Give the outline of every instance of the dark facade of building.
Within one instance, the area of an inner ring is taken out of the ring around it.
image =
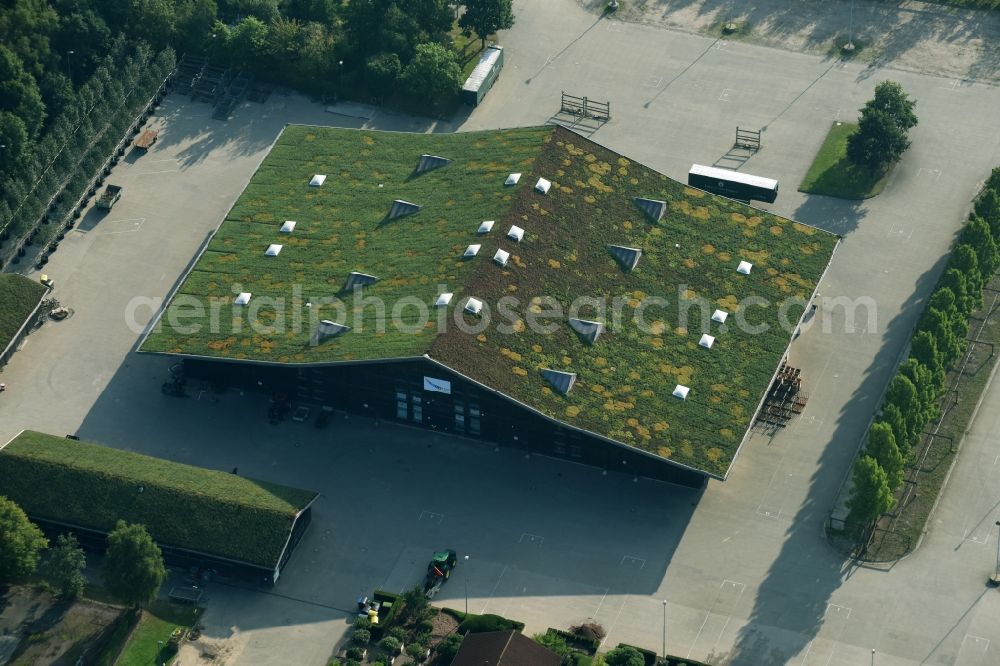
[[[184,363],[187,377],[209,381],[218,388],[233,387],[275,395],[284,394],[297,403],[329,406],[339,410],[465,436],[531,453],[564,459],[612,471],[698,488],[705,484],[707,475],[637,449],[610,441],[559,423],[425,358],[391,361],[301,367],[187,358]]]

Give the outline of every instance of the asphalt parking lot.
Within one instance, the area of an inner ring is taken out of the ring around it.
[[[611,100],[613,120],[602,127],[579,128],[596,140],[681,180],[692,162],[735,166],[729,149],[736,124],[764,128],[764,148],[740,170],[780,178],[781,194],[772,211],[846,235],[821,290],[825,296],[871,296],[877,304],[877,325],[847,324],[841,311],[825,313],[832,332],[808,331],[793,345],[792,364],[800,367],[812,397],[805,415],[774,439],[755,437],[742,453],[730,478],[701,493],[624,477],[422,431],[350,417],[319,431],[308,424],[266,425],[266,401],[260,396],[195,392],[190,399],[169,399],[158,392],[169,361],[132,353],[139,336],[124,323],[133,296],[164,297],[231,204],[286,121],[445,132],[455,126],[379,113],[368,119],[334,115],[293,95],[239,108],[228,124],[211,120],[209,107],[170,96],[157,121],[164,131],[151,154],[121,163],[111,178],[126,194],[108,217],[87,216],[45,268],[57,282],[55,297],[76,311],[71,319],[35,331],[3,373],[9,388],[0,401],[0,440],[25,427],[69,434],[164,457],[321,491],[312,526],[272,596],[215,588],[205,621],[214,635],[239,637],[238,663],[322,663],[340,636],[355,598],[376,588],[402,589],[418,581],[430,551],[449,546],[468,556],[438,601],[469,610],[501,613],[526,622],[529,633],[593,618],[609,629],[608,646],[621,641],[660,648],[665,600],[668,649],[676,654],[731,664],[861,664],[878,649],[878,664],[996,664],[1000,598],[983,594],[980,560],[991,566],[992,535],[956,550],[950,534],[887,572],[852,568],[826,547],[821,528],[875,405],[978,183],[1000,159],[995,119],[1000,89],[901,72],[866,72],[862,66],[598,19],[569,2],[518,4],[519,26],[506,37],[508,64],[494,90],[462,129],[545,123],[558,109],[559,90]],[[883,195],[861,204],[802,195],[794,190],[831,122],[854,115],[879,80],[892,76],[919,100],[913,144]],[[982,458],[998,444],[982,437]]]

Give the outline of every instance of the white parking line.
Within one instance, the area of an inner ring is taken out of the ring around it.
[[[730,94],[736,92],[734,89],[724,88],[722,92],[719,97],[719,101],[727,102],[731,101]]]
[[[963,666],[981,666],[989,663],[982,658],[988,654],[990,643],[989,639],[970,634],[966,634],[963,638],[955,662],[956,665]]]
[[[179,169],[174,169],[162,170],[158,171],[142,172],[137,172],[136,175],[151,175],[167,173],[175,173],[179,172]]]
[[[541,545],[544,541],[544,537],[527,533],[522,533],[517,543],[529,543],[535,545]]]
[[[722,629],[711,646],[710,651],[714,649],[716,645],[721,638],[736,606],[739,602],[745,590],[746,585],[740,582],[724,579],[720,586],[715,599],[708,611],[705,618],[700,626],[695,638],[690,647],[685,658],[690,658],[693,651],[706,625],[714,613],[726,619]],[[715,612],[716,607],[719,606],[724,596],[729,595],[736,593],[735,599],[732,603],[732,607],[724,614]]]
[[[420,516],[419,514],[418,522],[428,521],[440,524],[442,523],[445,514],[428,511],[421,511]]]
[[[637,563],[640,570],[644,567],[646,560],[641,558],[626,555],[621,558],[620,565],[624,565],[635,566]]]

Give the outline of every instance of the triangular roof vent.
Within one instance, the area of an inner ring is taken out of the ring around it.
[[[278,244],[270,244],[267,248],[265,252],[265,256],[277,256],[281,251],[284,245]]]
[[[322,320],[318,325],[316,330],[311,338],[311,344],[316,345],[329,339],[340,335],[351,330],[351,327],[346,325],[337,323],[329,320]]]
[[[571,328],[586,342],[591,345],[595,344],[599,336],[604,331],[604,324],[600,322],[570,318],[569,317],[568,322]]]
[[[286,220],[282,225],[280,229],[280,233],[292,233],[296,225],[296,221],[290,220]]]
[[[576,377],[576,373],[565,372],[546,368],[542,368],[540,371],[543,378],[558,392],[563,395],[567,395],[570,391],[575,383]]]
[[[510,254],[506,251],[502,249],[498,249],[496,253],[493,258],[494,261],[502,267],[506,265],[508,261]]]
[[[608,249],[612,255],[621,265],[627,272],[631,272],[637,264],[642,254],[641,249],[615,245],[608,245]]]
[[[320,174],[315,174],[312,178],[308,184],[313,187],[318,187],[323,185],[326,179],[326,175]]]
[[[634,204],[653,221],[656,222],[661,221],[665,213],[667,205],[665,201],[649,199],[640,197],[633,197]]]
[[[444,166],[450,163],[451,160],[443,157],[426,154],[422,154],[416,168],[416,173],[418,174],[433,170]]]
[[[471,258],[476,256],[481,248],[481,245],[477,244],[470,244],[465,250],[463,254],[463,258]]]
[[[535,186],[536,191],[543,194],[547,194],[551,186],[551,182],[548,180],[543,178],[539,178]]]
[[[393,201],[392,207],[389,212],[388,219],[393,219],[414,214],[421,210],[421,206],[407,201],[397,199]]]
[[[521,176],[521,173],[512,173],[505,179],[505,186],[512,186],[517,184]]]
[[[348,277],[343,290],[346,291],[350,291],[357,287],[361,287],[370,285],[376,283],[379,279],[378,277],[358,272],[351,272]]]
[[[478,315],[481,311],[483,307],[483,302],[475,298],[469,297],[466,302],[464,309],[467,312],[474,315]]]

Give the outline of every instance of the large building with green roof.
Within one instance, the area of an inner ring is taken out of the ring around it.
[[[451,134],[410,134],[288,125],[162,312],[140,350],[183,357],[189,372],[223,384],[257,387],[298,401],[392,418],[616,470],[690,484],[727,475],[839,240],[835,235],[684,185],[562,127],[550,126]]]

